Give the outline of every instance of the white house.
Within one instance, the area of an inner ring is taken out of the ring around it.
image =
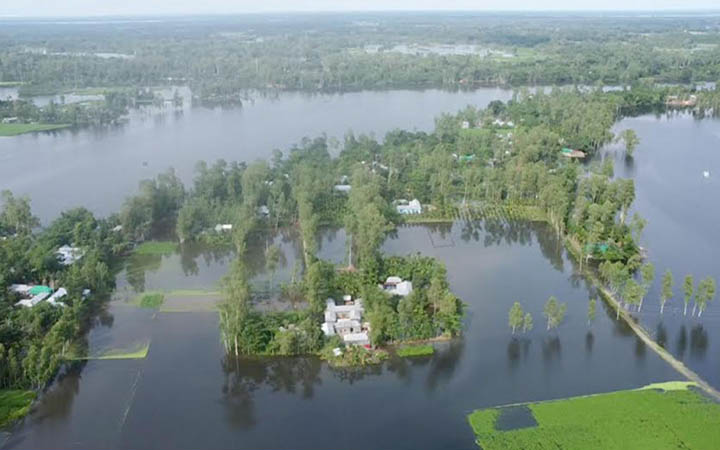
[[[348,300],[342,305],[336,305],[334,300],[330,298],[326,300],[326,309],[324,315],[325,322],[321,325],[322,332],[327,336],[339,335],[347,345],[369,345],[369,337],[367,332],[369,328],[369,324],[361,322],[364,311],[362,299]]]
[[[63,306],[61,307],[67,306],[62,302],[59,300],[67,295],[67,290],[64,288],[59,288],[58,290],[49,297],[47,301],[54,306]]]
[[[29,299],[24,299],[16,303],[15,305],[18,306],[33,307],[40,302],[46,299],[50,295],[49,292],[42,292]]]
[[[218,232],[232,231],[233,226],[231,225],[233,224],[217,224],[215,227],[215,231]]]
[[[397,295],[405,297],[411,293],[413,289],[412,283],[411,281],[403,280],[399,277],[395,276],[391,276],[381,285],[378,286],[389,294],[393,295]]]
[[[262,205],[258,207],[258,214],[263,217],[268,217],[270,214],[270,210],[267,205]]]
[[[402,202],[401,204],[396,205],[396,209],[399,214],[407,215],[422,214],[422,205],[416,198],[407,203]]]
[[[71,265],[83,257],[84,253],[80,248],[76,247],[72,247],[67,245],[64,245],[55,252],[61,264],[66,265]]]
[[[339,192],[348,193],[351,191],[351,185],[347,184],[339,184],[334,186],[334,190]]]

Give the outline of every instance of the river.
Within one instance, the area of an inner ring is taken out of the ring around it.
[[[30,196],[34,210],[45,224],[67,208],[83,206],[102,216],[118,211],[126,197],[137,191],[138,182],[173,166],[186,184],[191,182],[195,165],[199,160],[212,161],[218,159],[246,161],[269,159],[274,148],[285,152],[306,137],[316,137],[324,133],[341,141],[347,132],[370,134],[380,138],[393,129],[433,131],[435,117],[444,112],[453,113],[469,104],[484,108],[491,100],[509,100],[513,91],[497,88],[486,88],[468,92],[451,92],[439,90],[414,91],[410,90],[325,94],[285,93],[270,97],[258,97],[235,109],[185,107],[181,112],[147,109],[133,112],[128,123],[121,126],[98,129],[65,130],[0,138],[0,189],[9,189],[17,194]]]
[[[142,341],[151,343],[148,358],[140,360],[88,361],[60,376],[29,415],[9,436],[1,448],[150,448],[311,448],[315,449],[406,448],[476,449],[466,415],[474,409],[515,402],[542,400],[638,387],[652,382],[680,379],[679,375],[644,345],[601,303],[594,324],[586,322],[588,299],[595,294],[579,274],[553,233],[542,224],[458,223],[447,225],[402,227],[385,241],[383,250],[390,255],[420,252],[445,261],[452,290],[467,304],[463,339],[440,344],[432,357],[409,360],[392,359],[383,365],[359,371],[334,370],[315,358],[225,359],[219,338],[217,315],[211,312],[160,312],[138,309],[119,299],[110,303],[88,336],[91,349],[98,351]],[[171,165],[188,181],[196,159],[254,159],[324,131],[340,138],[348,129],[379,135],[397,127],[430,131],[436,114],[511,96],[500,89],[466,93],[400,91],[310,96],[288,93],[276,99],[261,99],[239,110],[185,109],[181,114],[134,115],[129,124],[117,129],[69,131],[0,139],[0,178],[4,187],[32,196],[34,209],[46,221],[68,206],[83,205],[103,215],[115,210],[143,177],[151,176]],[[720,354],[711,347],[717,340],[720,300],[710,306],[701,320],[681,317],[680,280],[687,273],[720,276],[714,258],[720,248],[714,229],[720,172],[720,122],[681,116],[671,118],[647,116],[623,120],[616,129],[635,128],[642,141],[632,161],[610,146],[605,155],[616,160],[616,176],[636,178],[636,210],[649,220],[642,242],[659,272],[654,286],[639,319],[675,354],[714,385],[720,386]],[[176,254],[129,262],[118,276],[119,298],[152,289],[215,289],[233,255],[188,246]],[[515,300],[534,316],[535,329],[526,336],[511,337],[506,314]],[[568,316],[556,332],[545,331],[541,307],[551,294],[568,304]],[[675,272],[677,294],[660,319],[657,302],[659,279],[666,266]],[[342,230],[326,230],[321,239],[321,257],[342,262],[346,242]],[[294,236],[274,237],[286,256],[274,281],[288,280],[299,254]],[[254,283],[264,284],[268,278],[261,255],[253,258]]]

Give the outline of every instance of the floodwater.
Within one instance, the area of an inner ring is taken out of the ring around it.
[[[118,341],[127,336],[148,336],[151,342],[147,359],[134,361],[91,361],[62,376],[5,443],[3,448],[194,449],[260,449],[283,448],[310,449],[422,448],[475,449],[473,434],[464,417],[473,409],[516,402],[543,400],[637,387],[653,382],[680,379],[679,375],[644,345],[600,303],[595,322],[589,327],[585,315],[592,290],[577,273],[556,237],[544,224],[488,222],[403,227],[385,241],[384,251],[389,254],[421,253],[439,258],[446,263],[451,288],[468,305],[463,338],[438,344],[434,356],[415,359],[392,359],[377,367],[335,371],[314,357],[225,359],[219,338],[217,314],[209,312],[177,313],[138,311],[127,305],[111,307],[114,320],[98,327],[91,340]],[[535,329],[527,335],[512,336],[507,325],[507,312],[515,300],[534,316]],[[541,313],[543,304],[553,294],[568,305],[566,319],[557,331],[546,331]],[[343,231],[328,231],[322,240],[321,256],[342,261],[346,244]],[[178,277],[185,276],[177,263]]]
[[[248,161],[269,158],[275,148],[286,152],[305,137],[316,137],[324,133],[341,141],[347,132],[372,134],[380,138],[393,129],[432,131],[435,117],[444,112],[453,113],[469,104],[483,107],[493,100],[509,100],[513,91],[497,88],[485,88],[467,92],[453,92],[437,90],[412,91],[404,90],[331,94],[283,93],[273,97],[259,97],[245,103],[242,108],[224,109],[191,108],[187,101],[183,110],[143,110],[132,113],[128,124],[114,127],[56,131],[0,138],[0,189],[9,189],[18,195],[30,195],[34,212],[46,223],[62,211],[72,207],[83,206],[100,215],[106,215],[117,211],[126,197],[134,193],[140,180],[152,177],[172,166],[187,184],[192,181],[194,167],[198,160],[213,161],[217,159]]]
[[[641,312],[637,315],[649,332],[673,354],[715,387],[720,389],[720,297],[716,297],[699,319],[691,317],[692,305],[688,308],[688,315],[683,317],[683,278],[689,274],[694,276],[695,283],[709,275],[720,281],[720,240],[718,236],[720,185],[720,121],[715,119],[698,120],[687,114],[673,114],[669,116],[643,116],[624,120],[616,126],[617,130],[632,128],[638,133],[641,142],[630,161],[626,159],[623,151],[611,146],[605,156],[616,159],[616,177],[635,178],[636,194],[634,209],[648,221],[640,243],[648,250],[649,261],[656,267],[656,280],[645,301]],[[661,278],[666,269],[671,269],[675,280],[674,298],[667,303],[663,316],[659,313]],[[710,173],[708,179],[703,175],[706,170]]]

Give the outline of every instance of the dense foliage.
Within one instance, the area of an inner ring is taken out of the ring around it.
[[[0,81],[23,82],[22,90],[27,93],[46,93],[68,88],[110,86],[152,86],[162,84],[190,84],[196,96],[204,102],[241,101],[246,89],[342,90],[440,87],[463,88],[489,84],[522,85],[596,84],[627,85],[643,79],[679,83],[719,80],[720,76],[720,34],[717,17],[710,15],[668,15],[661,20],[636,14],[612,15],[589,14],[579,15],[459,14],[367,14],[211,17],[190,21],[182,19],[146,22],[53,24],[16,21],[4,24],[0,42]]]
[[[109,267],[114,257],[126,250],[127,244],[121,234],[113,231],[113,220],[98,220],[86,209],[76,209],[65,212],[41,232],[33,232],[39,223],[31,213],[28,199],[14,197],[8,192],[4,192],[2,209],[0,213],[0,331],[0,388],[29,388],[42,386],[53,377],[72,343],[82,336],[93,308],[115,285]],[[64,287],[68,294],[62,301],[68,306],[62,307],[43,302],[31,308],[13,306],[21,298],[8,289],[12,283],[44,284],[56,288]],[[72,245],[81,248],[85,256],[70,266],[62,265],[55,253],[61,245]],[[93,295],[85,299],[82,292],[89,288]]]

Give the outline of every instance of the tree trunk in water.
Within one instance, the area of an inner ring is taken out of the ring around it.
[[[238,345],[237,336],[236,334],[234,338],[235,350],[235,356],[237,357],[239,355],[238,350]]]
[[[700,318],[702,314],[703,310],[704,309],[700,309],[698,313],[698,318]]]
[[[640,312],[641,311],[644,299],[641,299],[638,307],[638,312]]]
[[[620,306],[619,303],[616,309],[616,320],[620,320],[619,319]]]
[[[686,316],[687,310],[687,303],[685,303],[684,308],[684,310],[683,315]]]
[[[664,307],[665,303],[663,302],[661,302],[661,306],[660,310],[661,314],[662,315],[664,311]]]
[[[691,316],[695,316],[696,312],[696,309],[697,305],[698,304],[694,303],[692,311]]]

